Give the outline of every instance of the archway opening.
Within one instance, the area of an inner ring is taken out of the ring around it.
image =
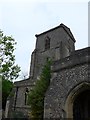
[[[74,120],[79,120],[86,119],[90,119],[90,90],[86,90],[82,92],[78,95],[77,96],[74,101],[73,106],[73,116]]]

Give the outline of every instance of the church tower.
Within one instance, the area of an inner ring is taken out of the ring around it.
[[[90,47],[79,50],[75,50],[75,39],[69,28],[63,24],[60,24],[60,25],[47,31],[40,34],[36,35],[36,44],[35,49],[32,53],[31,57],[30,76],[29,78],[24,80],[15,82],[14,85],[13,92],[14,96],[8,101],[10,105],[9,104],[9,109],[8,116],[12,118],[12,113],[19,112],[20,112],[24,115],[27,116],[30,111],[30,106],[27,105],[28,93],[32,88],[35,84],[34,84],[39,77],[42,71],[42,68],[45,64],[48,59],[50,59],[54,62],[52,62],[51,71],[51,75],[50,84],[45,94],[44,103],[44,118],[49,119],[53,118],[58,119],[68,118],[72,118],[72,120],[80,120],[90,118],[90,53]]]
[[[70,54],[74,51],[75,51],[75,44],[74,46],[75,41],[74,37],[69,28],[63,24],[60,24],[60,25],[47,31],[40,34],[36,35],[36,45],[35,49],[32,54],[31,58],[31,62],[30,75],[33,79],[34,81],[34,79],[38,79],[39,76],[41,72],[42,68],[42,67],[45,63],[47,59],[51,59],[52,61],[56,61],[71,55]]]

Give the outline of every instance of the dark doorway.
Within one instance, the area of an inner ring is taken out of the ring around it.
[[[90,90],[85,90],[85,91],[79,94],[76,98],[74,102],[73,109],[73,114],[74,120],[81,120],[90,119]]]

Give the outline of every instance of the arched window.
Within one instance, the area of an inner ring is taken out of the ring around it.
[[[47,36],[45,39],[45,50],[51,49],[50,48],[50,38]]]
[[[28,93],[29,92],[28,88],[26,88],[25,93],[25,105],[27,105]]]
[[[15,111],[17,99],[18,93],[18,87],[16,87],[15,96],[14,108]]]

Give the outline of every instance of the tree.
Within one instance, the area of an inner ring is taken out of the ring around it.
[[[15,40],[11,37],[9,36],[5,36],[1,30],[0,31],[0,75],[2,78],[2,80],[10,80],[10,81],[17,78],[19,76],[20,68],[18,65],[15,65],[15,55],[13,54],[15,49],[15,47],[14,47],[16,44]]]
[[[50,83],[51,73],[51,68],[50,70],[51,66],[50,68],[51,64],[51,61],[48,61],[44,67],[43,66],[42,72],[40,76],[40,77],[39,81],[38,79],[34,87],[30,92],[28,95],[28,106],[29,104],[31,108],[30,111],[31,109],[30,114],[30,118],[37,119],[43,119],[44,107],[44,99],[46,91]]]
[[[19,76],[20,68],[18,65],[15,65],[15,57],[14,53],[15,47],[14,47],[16,44],[15,40],[11,37],[9,36],[4,35],[2,31],[0,29],[0,84],[2,80],[2,106],[3,104],[2,108],[5,109],[6,102],[7,98],[8,97],[13,86],[13,84],[12,80],[17,78]]]
[[[12,82],[8,80],[2,80],[2,109],[5,110],[5,109],[7,98],[9,95],[13,87],[13,82]]]

